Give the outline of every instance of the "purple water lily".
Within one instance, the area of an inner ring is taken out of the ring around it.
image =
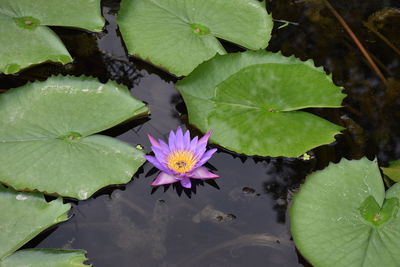
[[[161,171],[161,172],[153,182],[151,185],[156,186],[167,184],[171,184],[179,181],[184,188],[191,188],[191,179],[212,179],[220,176],[210,172],[205,167],[201,166],[206,163],[217,150],[218,149],[213,149],[206,151],[207,142],[211,134],[211,131],[198,140],[197,136],[191,140],[189,131],[186,131],[184,135],[180,126],[175,133],[172,130],[169,135],[168,144],[161,140],[157,140],[149,134],[148,136],[155,156],[145,156],[146,159]]]

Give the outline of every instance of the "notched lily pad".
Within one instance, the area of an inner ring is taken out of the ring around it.
[[[47,249],[28,249],[22,250],[16,252],[2,260],[0,260],[0,267],[14,267],[18,266],[35,267],[84,267],[91,266],[84,263],[87,259],[85,255],[86,251],[80,250],[69,250]]]
[[[0,163],[0,182],[9,185],[18,190],[33,190],[81,199],[86,199],[99,189],[105,186],[113,184],[122,184],[128,182],[139,167],[144,163],[143,152],[117,139],[101,135],[91,135],[116,125],[136,116],[147,114],[148,110],[144,104],[132,97],[127,88],[110,81],[105,85],[92,78],[78,77],[58,77],[50,77],[47,81],[31,83],[0,95]]]
[[[217,53],[222,54],[226,53],[218,38],[232,42],[247,48],[256,50],[266,47],[271,36],[271,30],[273,26],[272,17],[267,13],[264,5],[256,0],[201,0],[183,0],[171,1],[149,0],[123,0],[118,17],[118,23],[129,53],[151,62],[178,76],[187,75],[202,62],[211,58]]]
[[[321,68],[315,68],[312,61],[304,62],[292,57],[285,57],[281,55],[264,51],[249,52],[217,56],[201,65],[187,77],[177,83],[177,87],[181,93],[187,106],[189,115],[189,121],[203,131],[214,130],[211,141],[233,151],[249,155],[298,157],[314,147],[333,142],[335,135],[340,133],[343,128],[310,113],[302,111],[302,109],[316,107],[339,108],[345,95],[341,93],[342,88],[335,86],[331,80]]]
[[[57,35],[46,26],[59,26],[72,27],[94,31],[101,31],[104,25],[104,20],[101,14],[100,0],[87,1],[83,0],[71,0],[67,1],[59,0],[51,0],[53,1],[41,0],[30,1],[24,0],[1,0],[0,5],[0,72],[7,74],[15,73],[26,67],[48,61],[58,62],[64,64],[71,62],[72,58]]]
[[[63,203],[61,198],[48,202],[47,203],[42,194],[36,193],[17,192],[0,185],[0,212],[1,216],[0,231],[0,259],[9,255],[21,247],[27,242],[44,230],[53,225],[59,223],[68,219],[67,214],[71,206]],[[3,261],[0,261],[0,266],[4,265]]]
[[[400,218],[399,214],[400,184],[395,184],[385,194],[384,185],[376,162],[365,159],[349,161],[344,158],[340,163],[329,165],[326,169],[314,173],[307,177],[305,184],[301,187],[300,192],[294,197],[290,211],[291,219],[291,231],[296,245],[302,254],[315,266],[397,266],[400,261],[398,250],[400,246]]]

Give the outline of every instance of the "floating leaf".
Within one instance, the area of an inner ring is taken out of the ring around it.
[[[249,155],[298,157],[314,147],[333,142],[335,136],[342,128],[310,113],[299,110],[306,108],[317,107],[341,107],[341,103],[345,95],[341,93],[341,88],[335,86],[321,68],[315,68],[311,61],[304,62],[292,57],[283,57],[282,55],[261,51],[255,52],[249,52],[217,56],[211,60],[202,64],[187,77],[177,83],[177,87],[181,93],[188,108],[190,122],[203,131],[213,130],[212,141],[233,151]]]
[[[101,15],[101,8],[99,0],[70,0],[66,1],[62,0],[37,0],[33,1],[29,0],[1,0],[0,5],[0,71],[9,74],[16,72],[31,65],[38,64],[47,61],[59,62],[65,64],[72,61],[72,58],[56,34],[46,26],[61,26],[81,28],[93,31],[101,31],[104,24],[104,20]]]
[[[118,23],[129,53],[151,62],[178,76],[189,74],[200,63],[213,57],[216,53],[225,54],[224,49],[217,38],[229,41],[250,49],[260,49],[266,47],[271,35],[272,19],[261,2],[254,0],[201,0],[179,0],[171,1],[149,0],[123,0],[118,17]]]
[[[392,180],[396,182],[400,182],[400,160],[396,160],[398,161],[393,161],[389,163],[389,167],[381,167],[382,170],[384,174],[390,178]]]
[[[18,251],[0,261],[0,266],[3,267],[80,267],[91,266],[83,263],[87,260],[85,254],[87,252],[80,250],[67,250],[45,249],[27,249]]]
[[[291,219],[291,231],[296,245],[302,254],[315,266],[361,266],[365,267],[386,266],[397,266],[400,261],[400,254],[398,250],[400,246],[400,218],[398,214],[400,194],[400,184],[395,184],[385,194],[384,187],[377,163],[365,159],[349,161],[344,158],[340,163],[329,165],[326,169],[311,174],[301,188],[299,193],[295,195],[290,211]]]
[[[90,135],[102,131],[133,117],[146,113],[147,109],[143,103],[132,97],[126,88],[111,81],[103,85],[93,78],[59,77],[51,78],[44,82],[31,83],[0,95],[0,163],[0,182],[7,184],[18,190],[34,190],[82,199],[86,199],[100,188],[112,184],[120,184],[128,182],[136,171],[144,162],[143,153],[127,144],[111,137],[99,135]]]
[[[53,225],[68,219],[67,214],[70,208],[70,204],[63,204],[62,199],[57,199],[50,202],[46,202],[42,194],[36,193],[31,193],[17,192],[0,185],[0,212],[1,216],[0,231],[0,259],[1,259],[9,255],[18,249],[38,234],[47,228]],[[0,260],[0,267],[3,264]]]

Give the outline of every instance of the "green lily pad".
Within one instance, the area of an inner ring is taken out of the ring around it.
[[[351,161],[344,159],[339,163],[329,165],[326,169],[313,173],[307,178],[305,183],[294,197],[290,211],[291,219],[291,231],[296,245],[302,254],[315,266],[359,266],[368,267],[383,266],[387,267],[398,266],[400,259],[400,254],[398,250],[400,246],[400,218],[399,214],[400,184],[395,184],[385,193],[384,185],[376,162],[365,159]]]
[[[64,64],[71,62],[72,58],[61,41],[55,33],[46,26],[57,26],[74,27],[94,31],[101,31],[104,25],[104,20],[101,14],[100,0],[70,0],[66,1],[60,0],[37,0],[33,1],[29,0],[1,0],[0,5],[0,72],[7,74],[15,73],[26,67],[48,61],[58,62]]]
[[[18,249],[38,234],[47,228],[55,224],[59,223],[68,219],[67,214],[70,208],[70,204],[63,204],[62,199],[60,198],[47,203],[42,194],[36,193],[31,193],[17,192],[0,185],[0,212],[1,216],[0,231],[0,259],[1,259],[9,255]],[[2,266],[2,262],[0,260],[0,266]]]
[[[398,182],[400,182],[400,160],[396,160],[398,161],[394,161],[390,162],[388,167],[381,167],[383,173],[393,181]]]
[[[143,103],[133,98],[127,88],[111,81],[105,84],[99,83],[96,79],[58,76],[50,78],[44,82],[31,83],[0,95],[0,163],[0,182],[9,185],[18,190],[33,190],[81,199],[86,199],[99,189],[105,186],[113,184],[122,184],[128,182],[139,167],[144,163],[143,152],[119,140],[106,136],[92,134],[102,131],[136,116],[147,114],[148,110]]]
[[[45,249],[27,249],[18,251],[0,261],[0,267],[81,267],[90,266],[83,263],[87,260],[85,254],[86,252],[82,250],[67,250]]]
[[[226,53],[217,38],[226,40],[247,48],[256,50],[266,47],[271,36],[271,30],[273,26],[272,17],[267,13],[263,4],[255,0],[201,0],[181,0],[171,1],[149,0],[123,0],[118,17],[118,23],[129,53],[151,62],[178,76],[187,75],[202,62],[211,58],[217,53],[222,54]]]
[[[315,68],[312,61],[304,62],[292,57],[285,57],[281,55],[264,51],[249,52],[217,56],[211,60],[202,64],[187,77],[177,83],[177,88],[181,93],[188,109],[189,121],[203,131],[213,130],[211,141],[233,151],[249,155],[298,157],[314,147],[333,142],[335,135],[340,133],[343,128],[310,113],[301,110],[305,108],[318,107],[339,108],[345,95],[341,93],[341,88],[334,85],[329,76],[320,68]]]

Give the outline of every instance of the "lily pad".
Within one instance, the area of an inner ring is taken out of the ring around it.
[[[81,267],[90,266],[83,263],[87,260],[85,254],[86,252],[82,250],[67,250],[45,249],[27,249],[18,251],[0,261],[0,267]]]
[[[339,163],[329,165],[326,169],[314,173],[307,177],[305,184],[301,187],[300,192],[294,197],[290,211],[291,219],[291,231],[296,245],[302,254],[315,266],[359,266],[368,267],[383,266],[387,267],[397,266],[400,261],[400,254],[398,250],[400,246],[400,218],[399,214],[400,184],[395,184],[385,193],[384,185],[376,162],[365,159],[351,161],[344,159]]]
[[[9,255],[18,249],[38,234],[47,228],[55,224],[59,223],[68,219],[67,213],[70,209],[70,204],[64,204],[61,198],[48,202],[44,199],[42,194],[36,193],[31,193],[17,192],[0,185],[0,212],[1,216],[0,231],[0,259],[1,259]],[[3,263],[0,260],[0,267]]]
[[[381,167],[383,173],[393,181],[398,182],[400,182],[400,160],[396,160],[398,161],[394,161],[390,162],[388,167]]]
[[[271,36],[271,30],[273,26],[272,17],[267,13],[264,5],[256,0],[201,0],[178,0],[172,1],[150,0],[123,0],[118,17],[118,23],[129,53],[151,62],[178,76],[187,75],[202,62],[211,58],[217,53],[224,54],[225,50],[217,38],[226,40],[247,48],[256,50],[266,47]]]
[[[341,108],[341,103],[345,95],[341,93],[342,88],[335,86],[331,80],[321,68],[315,68],[312,61],[303,62],[293,57],[285,57],[281,55],[264,51],[249,52],[217,56],[201,65],[187,77],[177,83],[177,87],[181,93],[188,109],[189,121],[203,131],[213,130],[211,141],[233,151],[249,155],[298,157],[314,147],[333,142],[335,135],[340,133],[343,128],[310,113],[302,111],[302,109],[316,107]]]
[[[122,184],[128,182],[139,167],[144,163],[143,152],[117,139],[106,136],[92,134],[102,131],[136,116],[147,114],[148,110],[143,103],[133,98],[127,88],[110,81],[105,85],[92,78],[78,77],[65,77],[60,76],[50,78],[44,82],[30,83],[0,95],[0,163],[0,182],[9,185],[18,190],[33,190],[81,199],[86,199],[99,189],[105,186],[113,184]]]
[[[72,58],[59,38],[48,26],[57,26],[74,27],[94,31],[101,31],[104,25],[104,20],[101,14],[100,0],[93,0],[89,1],[83,0],[53,0],[49,1],[45,0],[1,0],[0,5],[0,47],[0,72],[7,74],[15,73],[28,66],[41,63],[47,61],[52,61],[64,64],[71,62]]]

